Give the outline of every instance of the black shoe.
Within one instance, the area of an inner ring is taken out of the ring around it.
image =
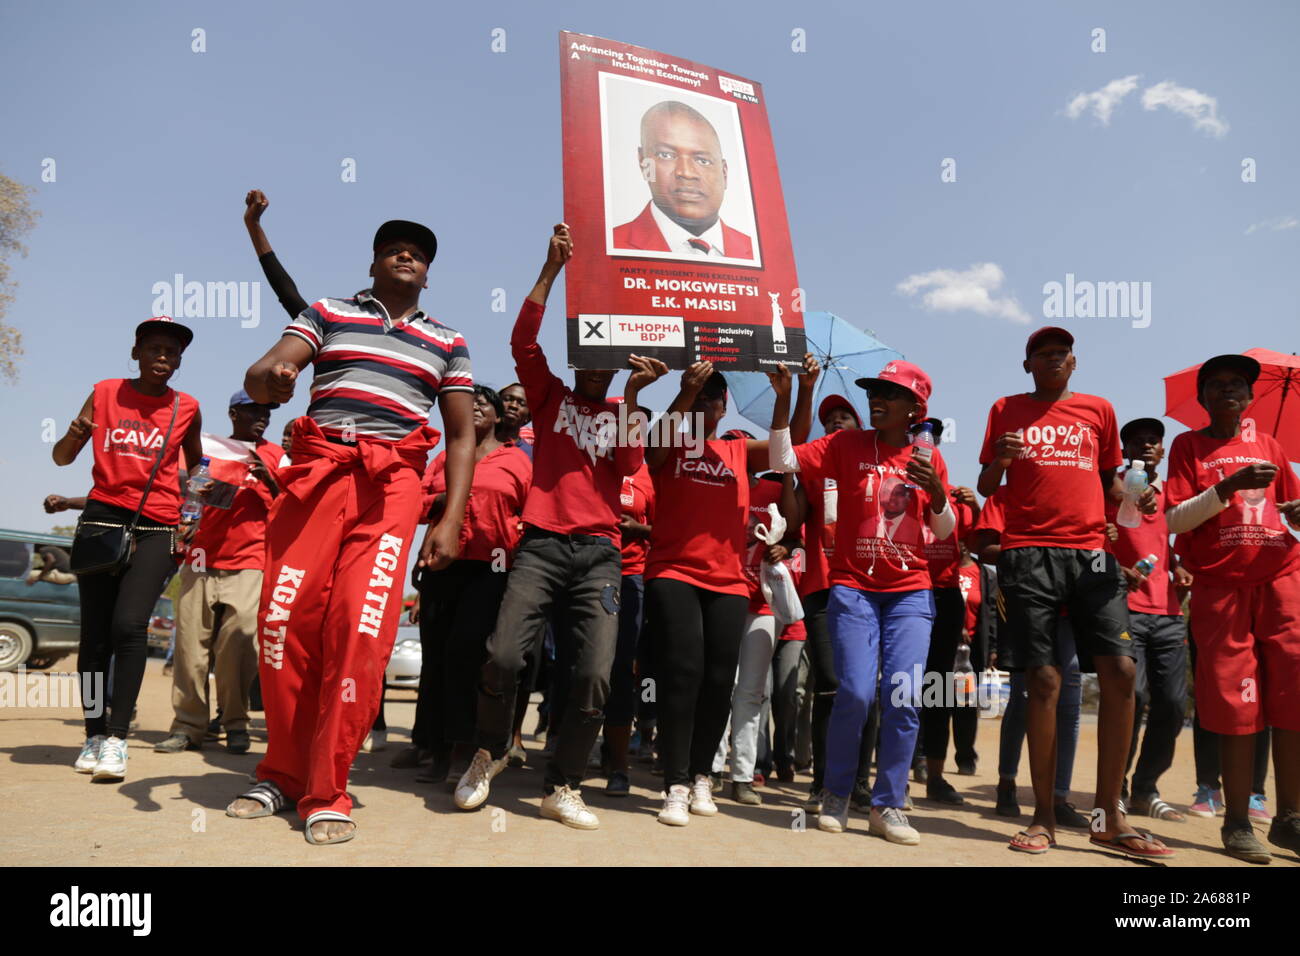
[[[926,798],[947,805],[959,806],[964,805],[964,800],[954,787],[940,775],[928,781],[926,787]]]
[[[1090,828],[1090,819],[1078,811],[1071,803],[1064,802],[1054,804],[1054,815],[1057,826],[1069,828],[1086,829]]]
[[[201,749],[201,743],[192,742],[189,737],[181,733],[174,733],[154,746],[155,752],[166,753],[177,753],[189,750],[196,750]]]
[[[226,737],[226,746],[229,753],[236,754],[244,754],[248,753],[251,744],[249,735],[247,730],[228,730]]]
[[[803,804],[803,808],[807,813],[816,814],[821,814],[823,796],[823,791],[821,787],[817,786],[813,786]]]
[[[737,803],[750,806],[757,806],[762,804],[762,799],[753,786],[752,782],[733,781],[731,797]]]
[[[928,768],[924,761],[915,761],[912,767],[913,781],[924,784],[928,782]]]
[[[1271,862],[1271,854],[1257,838],[1254,833],[1252,823],[1247,819],[1243,821],[1225,821],[1221,833],[1225,852],[1230,856],[1248,862],[1258,864],[1267,864]]]
[[[212,740],[216,740],[220,739],[222,729],[219,716],[211,720],[206,730],[206,735],[205,739]]]
[[[723,790],[722,773],[710,773],[711,787],[711,793],[718,793]]]
[[[620,771],[613,771],[609,775],[605,791],[605,796],[622,797],[627,797],[630,793],[630,780],[627,773]]]
[[[863,813],[870,813],[872,802],[872,793],[870,788],[860,781],[855,786],[850,796],[850,805],[851,809]]]
[[[429,769],[416,775],[415,780],[420,783],[440,784],[446,782],[451,770],[451,755],[449,752],[440,754],[435,752]]]
[[[1284,812],[1273,819],[1268,834],[1268,839],[1273,845],[1287,849],[1300,855],[1300,813],[1290,812]]]
[[[958,761],[956,764],[958,775],[975,775],[978,763],[978,757],[973,761]]]
[[[1005,784],[1001,781],[997,784],[995,813],[1001,817],[1015,818],[1021,816],[1021,810],[1018,803],[1015,783]]]

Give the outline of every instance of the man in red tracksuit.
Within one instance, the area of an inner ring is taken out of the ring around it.
[[[260,671],[269,740],[267,753],[257,770],[258,783],[229,806],[228,815],[245,818],[269,815],[295,801],[309,843],[343,843],[355,834],[346,787],[348,772],[379,710],[383,677],[402,610],[402,589],[421,506],[420,481],[428,453],[441,436],[426,424],[431,406],[437,398],[447,433],[447,496],[444,517],[430,534],[427,566],[437,571],[456,557],[474,461],[472,370],[463,337],[419,310],[418,298],[437,247],[433,232],[415,223],[394,220],[381,226],[374,239],[373,287],[347,299],[323,299],[302,312],[272,349],[248,371],[244,387],[256,402],[289,402],[299,370],[314,363],[311,405],[293,429],[293,463],[283,471],[282,492],[269,515],[267,562],[259,617]]]

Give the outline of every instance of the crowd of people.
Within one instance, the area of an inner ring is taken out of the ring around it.
[[[130,716],[143,679],[147,619],[168,578],[180,567],[172,726],[159,752],[201,748],[209,725],[209,670],[230,751],[248,752],[249,693],[256,675],[266,715],[267,747],[252,783],[226,811],[245,820],[296,808],[311,844],[344,843],[357,831],[346,779],[363,742],[381,726],[384,683],[410,569],[423,655],[411,745],[392,761],[430,782],[453,781],[455,806],[470,812],[490,802],[494,777],[525,760],[521,733],[530,692],[545,690],[542,816],[581,830],[600,826],[582,788],[594,762],[610,798],[628,795],[633,757],[647,755],[663,778],[659,823],[679,827],[720,812],[715,794],[755,806],[764,773],[785,782],[811,768],[807,808],[823,832],[844,832],[853,808],[867,815],[869,831],[893,843],[917,845],[908,776],[941,805],[965,802],[948,771],[970,775],[978,763],[976,674],[995,665],[1012,673],[1012,696],[1000,727],[997,814],[1018,818],[1016,775],[1025,739],[1035,807],[1009,849],[1039,856],[1055,845],[1057,827],[1083,828],[1101,849],[1161,861],[1175,852],[1130,821],[1135,814],[1173,825],[1186,818],[1159,794],[1187,711],[1187,648],[1193,649],[1198,790],[1187,813],[1222,817],[1225,852],[1256,863],[1271,858],[1252,822],[1269,818],[1272,844],[1300,853],[1300,541],[1300,484],[1276,440],[1242,422],[1260,366],[1245,355],[1219,355],[1201,365],[1196,386],[1211,425],[1174,439],[1163,483],[1164,426],[1152,417],[1119,424],[1108,400],[1072,391],[1074,336],[1053,326],[1032,333],[1022,359],[1033,388],[998,400],[989,412],[976,489],[951,486],[926,371],[901,359],[862,379],[869,422],[840,394],[812,408],[818,361],[769,373],[776,399],[768,439],[717,430],[728,410],[727,378],[706,361],[689,365],[667,413],[654,417],[639,394],[669,371],[658,359],[631,354],[621,395],[609,394],[618,369],[578,369],[568,384],[553,371],[537,339],[551,288],[575,249],[560,223],[509,339],[518,381],[498,391],[473,381],[467,341],[418,306],[438,240],[424,225],[391,220],[375,234],[370,287],[349,298],[303,300],[260,227],[265,196],[249,193],[244,218],[261,265],[292,321],[229,400],[230,437],[205,434],[197,401],[168,385],[195,336],[167,316],[140,323],[132,350],[139,376],[98,382],[52,454],[64,466],[91,443],[95,468],[70,557],[83,602],[79,672],[111,677],[108,708],[87,707],[84,746],[74,765],[97,780],[125,779]],[[1090,815],[1069,802],[1084,673],[1098,675],[1097,785]],[[312,365],[311,405],[275,445],[262,435]],[[232,458],[230,499],[218,505],[183,476]],[[1269,815],[1263,785],[1270,732],[1278,812]],[[1135,493],[1123,479],[1139,462],[1151,482]],[[809,715],[809,754],[799,754],[801,710]],[[436,401],[444,435],[428,424]],[[200,516],[182,513],[198,493]]]

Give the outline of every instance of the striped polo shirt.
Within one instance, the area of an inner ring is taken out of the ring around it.
[[[308,414],[327,436],[398,440],[428,422],[430,410],[440,391],[472,391],[473,381],[468,350],[462,335],[418,310],[400,324],[394,324],[383,304],[367,289],[348,299],[324,298],[302,312],[284,331],[306,340],[313,348],[314,375]]]

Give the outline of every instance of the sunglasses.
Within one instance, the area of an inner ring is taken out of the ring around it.
[[[911,391],[897,384],[886,382],[875,382],[865,388],[869,397],[875,397],[887,401],[892,401],[911,396]]]

